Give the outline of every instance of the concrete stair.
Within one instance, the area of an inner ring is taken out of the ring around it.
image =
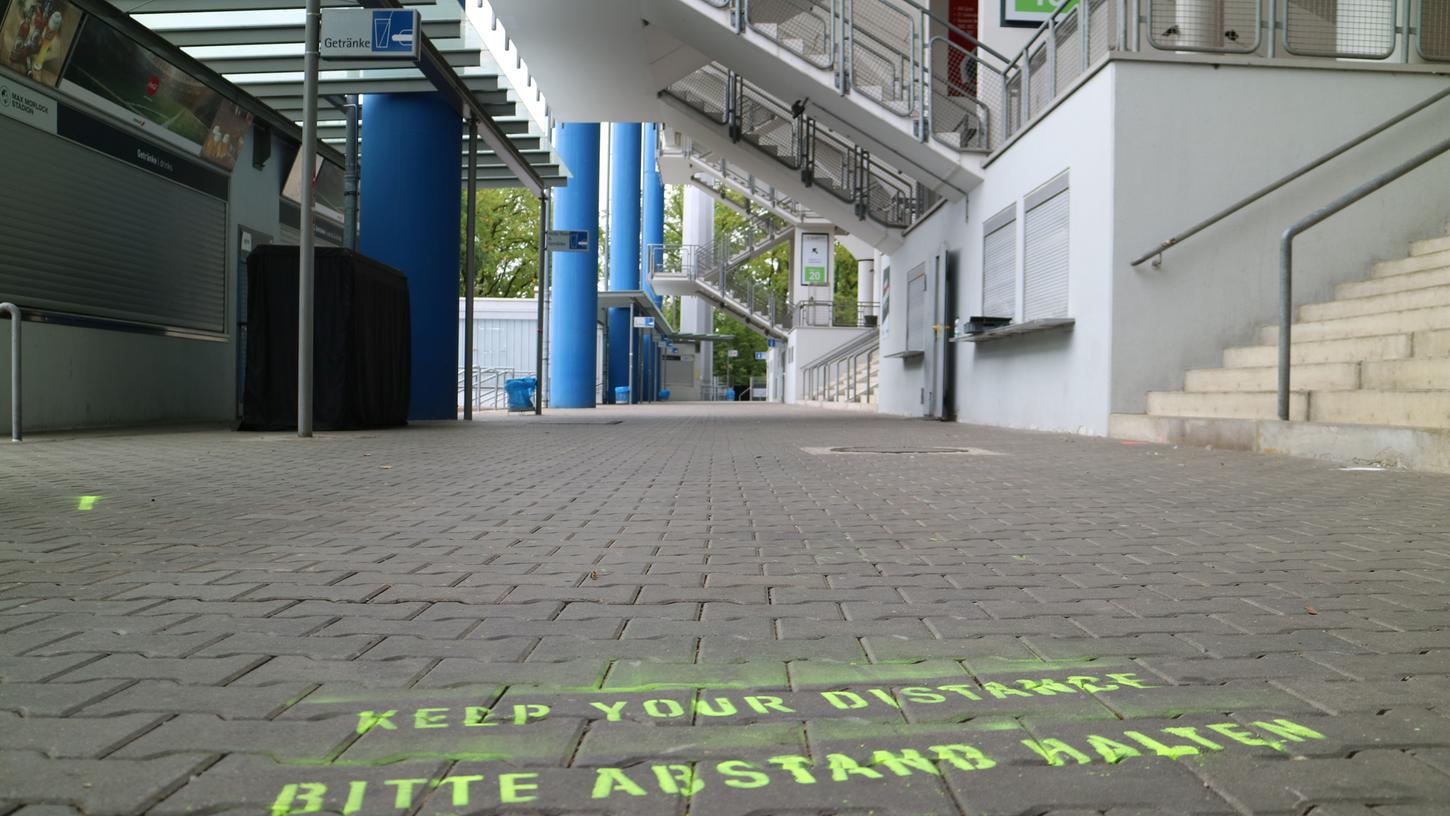
[[[1183,391],[1149,393],[1145,415],[1114,415],[1109,423],[1112,436],[1150,441],[1246,448],[1358,461],[1367,459],[1425,469],[1450,471],[1450,233],[1443,237],[1414,242],[1405,258],[1373,264],[1369,279],[1338,285],[1332,301],[1301,306],[1292,332],[1290,421],[1277,421],[1277,326],[1265,326],[1256,331],[1256,345],[1225,349],[1221,368],[1186,371]]]

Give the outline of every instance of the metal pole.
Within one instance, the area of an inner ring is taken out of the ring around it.
[[[15,303],[0,303],[0,311],[9,315],[11,322],[11,436],[13,442],[22,442],[21,383],[21,331],[22,311]]]
[[[1285,230],[1281,238],[1280,281],[1280,310],[1278,356],[1278,413],[1281,420],[1289,420],[1290,394],[1290,335],[1293,315],[1292,292],[1292,242],[1296,236],[1430,161],[1450,151],[1450,138],[1431,147],[1392,169],[1359,186],[1296,222]]]
[[[306,438],[313,436],[314,254],[315,250],[313,181],[316,161],[317,135],[319,52],[321,0],[306,0],[303,133],[300,159],[304,181],[301,192],[301,210],[298,294],[298,354],[297,425],[299,437]]]
[[[1267,26],[1268,40],[1266,53],[1269,58],[1275,58],[1277,55],[1277,10],[1275,0],[1268,0],[1267,9],[1268,15]]]
[[[475,244],[476,240],[476,217],[478,124],[475,116],[470,114],[468,149],[469,153],[468,176],[466,190],[467,199],[466,214],[466,247],[464,357],[465,381],[464,420],[472,420],[474,392],[473,382],[474,310],[475,285],[477,272]]]
[[[545,323],[545,300],[550,278],[546,273],[549,265],[550,255],[547,250],[547,235],[550,210],[548,193],[545,189],[539,195],[539,222],[538,245],[536,341],[536,378],[535,415],[542,415],[543,392],[545,380],[544,363]]]
[[[359,180],[358,127],[359,129],[360,97],[356,94],[348,94],[346,98],[345,160],[346,164],[344,180],[344,247],[351,250],[357,250],[358,228]]]
[[[636,399],[635,380],[635,340],[637,332],[634,327],[635,305],[632,301],[629,307],[629,321],[628,376],[627,380],[628,388],[628,404],[632,404]]]

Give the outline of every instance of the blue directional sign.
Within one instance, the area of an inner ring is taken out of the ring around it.
[[[772,338],[768,338],[768,348],[776,348],[776,340]]]
[[[418,57],[421,37],[419,12],[409,9],[359,9],[338,8],[325,10],[323,14],[320,42],[320,56],[324,59],[414,59]]]
[[[760,351],[755,351],[755,359],[758,361],[766,361],[768,358],[768,352]]]
[[[417,14],[414,10],[374,9],[372,13],[373,35],[372,52],[376,54],[403,55],[410,55],[416,52],[416,36]]]
[[[590,230],[551,230],[547,233],[546,242],[546,250],[553,252],[588,252],[590,248]]]

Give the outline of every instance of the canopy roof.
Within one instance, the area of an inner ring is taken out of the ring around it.
[[[471,113],[479,123],[478,177],[480,186],[523,186],[535,191],[567,181],[565,170],[549,144],[542,97],[529,76],[521,93],[489,51],[475,15],[488,14],[454,0],[322,0],[322,8],[414,8],[420,12],[424,37],[419,60],[323,61],[320,76],[319,140],[339,148],[345,140],[344,96],[352,94],[440,91],[466,119]],[[295,0],[81,0],[93,13],[128,16],[290,122],[302,124],[305,12]],[[459,167],[466,173],[468,150],[466,143]],[[496,32],[496,21],[488,18],[484,27]]]

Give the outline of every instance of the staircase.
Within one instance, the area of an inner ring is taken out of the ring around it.
[[[933,200],[919,197],[916,182],[810,116],[793,112],[791,106],[773,97],[757,85],[717,63],[709,63],[664,89],[662,97],[690,109],[700,126],[713,125],[715,142],[723,147],[725,142],[749,145],[757,156],[768,159],[775,168],[790,171],[783,179],[798,179],[806,188],[798,198],[820,214],[840,224],[871,220],[897,238]],[[813,187],[835,199],[829,202],[811,192]]]
[[[1114,415],[1110,424],[1111,436],[1169,443],[1202,444],[1450,471],[1450,234],[1412,244],[1407,258],[1374,264],[1370,279],[1338,285],[1334,301],[1301,306],[1293,328],[1290,423],[1276,420],[1277,325],[1260,328],[1255,345],[1226,349],[1221,368],[1188,370],[1183,391],[1149,393],[1145,415]]]
[[[880,344],[879,333],[873,330],[851,339],[803,367],[800,376],[800,401],[813,406],[850,408],[872,411],[876,410],[879,378]]]
[[[653,244],[648,247],[649,275],[652,288],[660,294],[673,296],[688,295],[701,297],[742,320],[748,327],[769,338],[786,340],[792,323],[788,302],[775,296],[764,283],[756,281],[742,266],[790,240],[795,228],[778,217],[756,217],[742,234],[716,235],[712,243],[703,245]]]

